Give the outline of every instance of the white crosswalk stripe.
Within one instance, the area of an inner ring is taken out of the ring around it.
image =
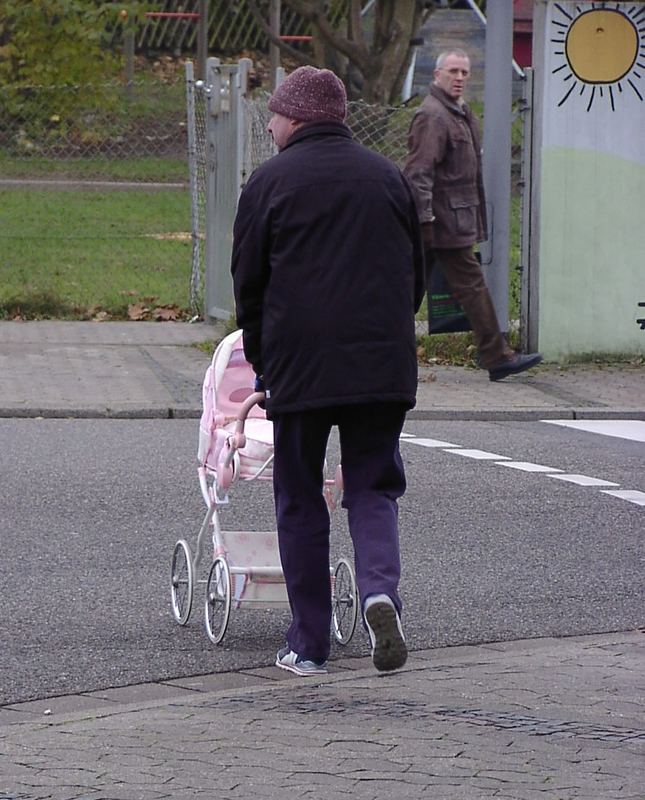
[[[605,494],[619,498],[635,504],[642,507],[645,507],[645,492],[634,490],[600,490]]]
[[[573,483],[582,486],[619,486],[619,484],[613,482],[579,474],[549,474],[548,477],[552,477],[556,479]]]
[[[541,420],[548,424],[557,425],[587,432],[626,439],[638,442],[645,442],[645,421],[637,420]]]
[[[449,442],[434,439],[426,438],[414,438],[414,444],[424,447],[433,448],[459,448],[461,445],[456,445]]]
[[[478,449],[464,447],[460,445],[432,438],[420,437],[404,432],[401,436],[401,441],[430,449],[441,449],[445,452],[455,454],[478,461],[489,462],[529,473],[537,473],[582,487],[597,488],[603,493],[645,508],[645,492],[632,489],[603,489],[599,487],[620,487],[619,483],[577,473],[565,473],[562,469],[529,462],[512,460],[510,457]],[[635,420],[542,420],[542,422],[599,434],[623,438],[638,442],[645,442],[645,421]]]
[[[466,457],[479,460],[499,460],[509,458],[502,455],[491,453],[477,449],[454,449],[445,451]]]
[[[562,470],[555,468],[530,462],[510,461],[501,461],[498,463],[502,466],[508,467],[519,470],[528,472],[541,473],[551,473],[562,472]]]

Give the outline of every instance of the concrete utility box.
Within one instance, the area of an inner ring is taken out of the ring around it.
[[[533,151],[531,205],[528,318],[528,343],[552,360],[585,354],[645,354],[645,247],[645,2],[596,2],[537,0],[534,7]]]

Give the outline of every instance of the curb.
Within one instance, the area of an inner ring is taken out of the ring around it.
[[[564,408],[558,409],[529,408],[521,409],[413,409],[407,413],[407,421],[477,421],[481,422],[512,421],[538,421],[544,419],[596,420],[601,419],[624,419],[645,420],[645,409],[623,408]],[[0,408],[0,418],[31,419],[129,419],[133,420],[156,419],[200,419],[203,409],[194,406],[164,407],[150,407],[131,408],[40,408],[36,407]]]

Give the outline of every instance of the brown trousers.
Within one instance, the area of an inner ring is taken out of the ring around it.
[[[429,287],[431,271],[438,261],[447,282],[463,309],[471,324],[478,349],[481,366],[486,369],[512,356],[513,353],[500,329],[496,313],[479,262],[474,254],[473,246],[455,249],[435,248],[426,250],[426,280]]]

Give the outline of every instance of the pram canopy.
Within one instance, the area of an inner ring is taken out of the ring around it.
[[[243,403],[254,391],[255,376],[252,367],[245,359],[242,340],[242,331],[238,330],[225,337],[215,350],[211,364],[206,372],[202,389],[203,410],[200,421],[198,459],[200,465],[212,471],[216,471],[221,450],[229,436],[234,433],[235,423]],[[256,405],[249,412],[245,426],[246,446],[239,450],[240,464],[240,477],[253,477],[262,464],[270,458],[273,452],[273,426],[266,418],[265,411]]]

